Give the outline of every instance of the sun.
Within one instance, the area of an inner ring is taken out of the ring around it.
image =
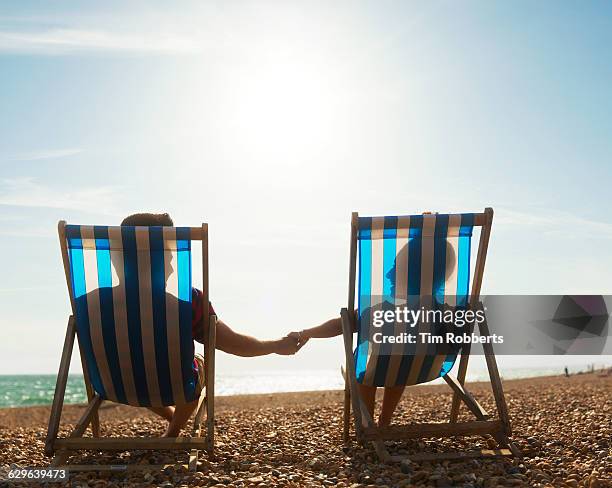
[[[319,149],[328,143],[333,134],[334,120],[339,116],[333,81],[325,76],[325,71],[321,67],[296,60],[284,60],[280,62],[261,65],[251,71],[249,76],[235,82],[232,87],[231,102],[226,115],[230,130],[239,136],[237,143],[243,145],[251,154],[267,157],[270,162],[288,163],[285,158],[291,154],[301,154]]]

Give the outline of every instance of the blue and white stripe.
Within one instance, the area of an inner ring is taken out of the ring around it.
[[[357,380],[365,385],[380,386],[411,385],[426,382],[449,373],[456,359],[457,350],[448,350],[420,345],[402,344],[376,344],[370,341],[373,310],[378,308],[404,306],[431,308],[443,303],[451,307],[465,307],[468,301],[470,274],[470,253],[474,214],[429,214],[425,215],[374,217],[360,217],[358,225],[359,272],[358,287],[358,343],[355,355]],[[397,335],[406,330],[403,324],[385,324],[386,333]],[[422,323],[415,328],[419,332],[428,331]]]
[[[137,406],[156,406],[173,405],[195,399],[197,382],[193,368],[194,349],[191,333],[191,302],[192,298],[191,243],[189,228],[159,227],[120,227],[67,225],[66,232],[78,335],[94,389],[104,399]]]

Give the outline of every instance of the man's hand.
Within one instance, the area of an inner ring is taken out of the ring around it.
[[[289,335],[276,341],[275,352],[280,355],[292,355],[296,353],[301,347],[301,346],[296,338]]]

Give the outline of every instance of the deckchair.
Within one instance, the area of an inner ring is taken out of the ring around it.
[[[455,347],[396,344],[377,345],[372,339],[373,311],[387,304],[418,307],[472,310],[485,311],[479,299],[493,215],[492,208],[486,208],[483,213],[449,214],[428,214],[404,216],[360,217],[353,212],[351,228],[348,307],[341,310],[346,359],[343,439],[349,444],[350,419],[352,406],[356,439],[362,444],[371,441],[381,462],[392,462],[407,458],[414,461],[508,455],[520,456],[520,452],[510,440],[511,426],[492,344],[483,344],[485,356],[498,414],[498,419],[492,419],[464,386],[470,353],[469,343]],[[442,377],[454,392],[449,422],[377,427],[360,396],[358,383],[380,387],[424,383]],[[467,436],[471,435],[492,436],[500,448],[457,452],[419,453],[403,457],[390,455],[384,440]],[[473,280],[470,279],[471,237],[475,226],[481,229]],[[468,422],[457,422],[460,404],[464,403],[476,419]],[[359,250],[358,309],[355,315],[357,252]],[[406,324],[389,324],[391,336],[396,331],[406,331]],[[489,335],[487,320],[478,324],[482,335]],[[450,372],[458,356],[460,361],[456,378]],[[353,350],[353,330],[358,331],[357,348]],[[463,332],[472,333],[473,324]]]
[[[203,318],[209,317],[208,280],[208,227],[127,227],[67,225],[61,220],[57,226],[72,312],[69,317],[45,445],[45,455],[54,456],[52,466],[63,466],[71,453],[82,450],[190,450],[188,468],[196,471],[199,450],[206,450],[212,457],[214,448],[214,378],[216,317],[211,315],[204,350],[206,388],[199,388],[194,365],[194,346],[191,329],[192,313],[192,241],[202,241]],[[190,437],[168,438],[124,437],[100,437],[99,408],[104,400],[139,407],[166,406],[197,399],[199,403]],[[68,437],[59,438],[58,434],[69,367],[75,336],[78,343],[88,400],[88,404],[82,416]],[[163,469],[164,465],[67,465],[70,470],[108,470]],[[201,438],[203,411],[206,410],[206,436]],[[90,424],[93,437],[82,437]]]

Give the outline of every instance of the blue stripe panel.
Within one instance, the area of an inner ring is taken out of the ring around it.
[[[462,214],[458,249],[457,264],[458,268],[457,273],[457,299],[456,303],[457,307],[466,307],[468,302],[470,271],[471,237],[474,219],[474,214]]]
[[[71,275],[75,305],[76,321],[79,343],[84,355],[93,389],[105,400],[106,394],[95,359],[91,338],[86,288],[84,264],[82,245],[79,226],[66,226],[70,228],[69,247]],[[73,242],[74,247],[70,246]]]
[[[419,303],[421,276],[422,229],[423,227],[423,215],[417,215],[410,218],[410,227],[409,236],[415,236],[409,238],[408,245],[408,268],[407,289],[408,297],[407,306],[410,308],[417,308]],[[404,347],[402,359],[399,366],[396,384],[401,385],[405,384],[413,361],[416,348],[416,344],[405,344]]]
[[[190,228],[176,228],[177,243],[179,318],[179,328],[181,359],[181,368],[185,397],[188,402],[196,399],[196,392],[197,378],[194,373],[193,367],[194,347],[192,336],[191,327],[192,313],[191,309],[192,295],[192,280]]]
[[[434,306],[444,303],[445,288],[446,266],[447,235],[449,218],[449,215],[436,215],[434,243],[433,277],[431,294],[435,301]]]
[[[135,227],[121,227],[123,248],[125,289],[126,297],[126,307],[128,330],[132,367],[138,401],[141,406],[151,406],[147,384],[141,330],[139,285],[138,268],[138,257],[135,232]]]
[[[415,237],[410,237],[408,244],[409,248],[408,261],[408,276],[407,291],[410,305],[410,299],[420,295],[421,271],[421,262],[422,240],[421,234],[423,226],[423,217],[419,215],[417,216],[412,216],[410,220],[410,235],[412,235],[414,230]]]
[[[105,350],[114,390],[118,401],[122,403],[127,403],[127,400],[121,375],[115,327],[112,286],[112,277],[110,253],[110,245],[108,237],[108,227],[102,226],[94,226],[94,235],[96,243],[96,254],[98,278],[98,286],[100,306],[101,326]]]
[[[371,239],[371,219],[369,219],[369,228],[364,227],[361,232],[365,238],[359,241],[359,271],[358,318],[359,322],[358,333],[358,343],[356,352],[355,365],[357,381],[361,383],[363,380],[367,364],[367,358],[369,346],[369,341],[368,332],[370,326],[371,304],[371,276],[372,268],[371,258],[372,254]],[[360,226],[362,221],[360,217]]]
[[[152,297],[154,336],[158,378],[161,400],[164,405],[175,405],[173,397],[168,352],[168,343],[166,325],[166,273],[164,261],[163,228],[160,226],[149,227],[150,259],[151,263]]]
[[[395,306],[395,265],[397,241],[397,217],[385,217],[384,222],[384,234],[389,236],[384,239],[383,244],[383,263],[382,270],[383,276],[381,277],[383,286],[383,309],[393,310]],[[390,355],[392,350],[392,344],[380,344],[379,351],[374,376],[374,385],[384,384],[390,359]],[[385,323],[381,332],[386,336],[393,335],[394,329],[394,323]]]

